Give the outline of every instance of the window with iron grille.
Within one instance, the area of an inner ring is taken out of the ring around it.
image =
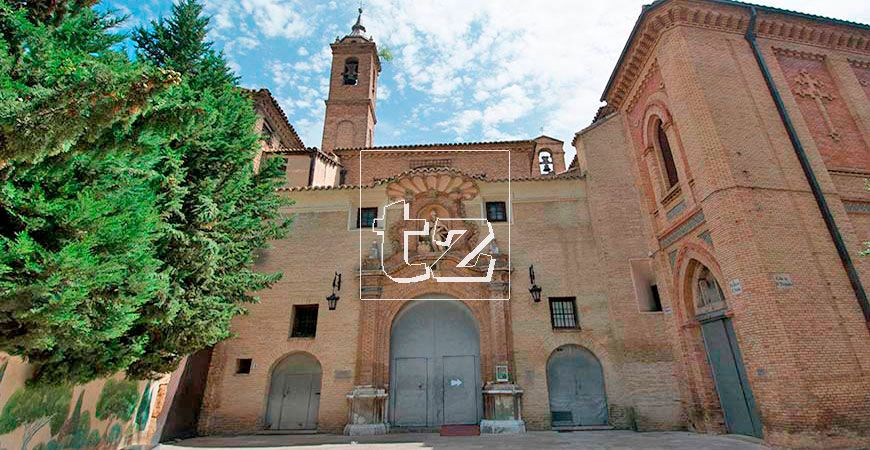
[[[316,333],[318,313],[318,307],[317,303],[312,305],[293,305],[293,324],[291,333],[291,337],[314,337]]]
[[[487,220],[491,222],[503,222],[507,221],[506,202],[486,202],[486,210]]]
[[[356,228],[372,228],[377,217],[378,211],[378,207],[368,207],[364,208],[359,208],[358,210]]]
[[[577,318],[575,299],[574,297],[553,297],[549,298],[550,306],[552,329],[575,329],[579,328],[579,324]]]

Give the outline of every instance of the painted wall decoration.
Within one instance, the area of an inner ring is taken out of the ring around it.
[[[168,378],[156,381],[133,381],[124,379],[120,374],[109,379],[99,380],[80,386],[28,386],[26,382],[32,372],[29,366],[19,359],[0,353],[0,450],[42,450],[85,449],[106,450],[149,443],[157,421],[151,414],[158,385],[167,382]]]

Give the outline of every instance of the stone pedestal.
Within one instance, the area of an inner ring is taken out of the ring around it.
[[[483,387],[484,405],[484,418],[480,423],[481,433],[522,433],[526,431],[524,422],[522,418],[522,397],[523,391],[518,385],[510,383],[488,383]]]
[[[388,395],[384,390],[370,386],[356,386],[351,393],[347,394],[348,404],[348,420],[344,430],[344,435],[374,435],[387,434],[389,426],[386,420],[387,415]]]

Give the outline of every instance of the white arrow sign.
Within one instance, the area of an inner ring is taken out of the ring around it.
[[[451,379],[450,381],[450,385],[451,387],[460,386],[462,385],[462,380],[460,379]]]

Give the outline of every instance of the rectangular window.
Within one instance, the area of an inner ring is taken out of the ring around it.
[[[650,286],[652,299],[651,312],[658,312],[663,310],[662,307],[659,291],[657,285],[654,284]]]
[[[359,208],[358,211],[356,228],[372,228],[377,217],[378,211],[378,207],[368,207],[364,208]]]
[[[237,359],[237,363],[236,374],[248,374],[251,372],[252,364],[252,359],[248,358]]]
[[[579,328],[576,311],[575,297],[552,297],[549,299],[552,327],[554,329],[575,329]]]
[[[293,305],[293,320],[291,337],[315,337],[316,333],[319,306],[316,304],[311,305]]]
[[[486,212],[487,220],[491,222],[503,222],[507,221],[506,202],[486,202]]]

